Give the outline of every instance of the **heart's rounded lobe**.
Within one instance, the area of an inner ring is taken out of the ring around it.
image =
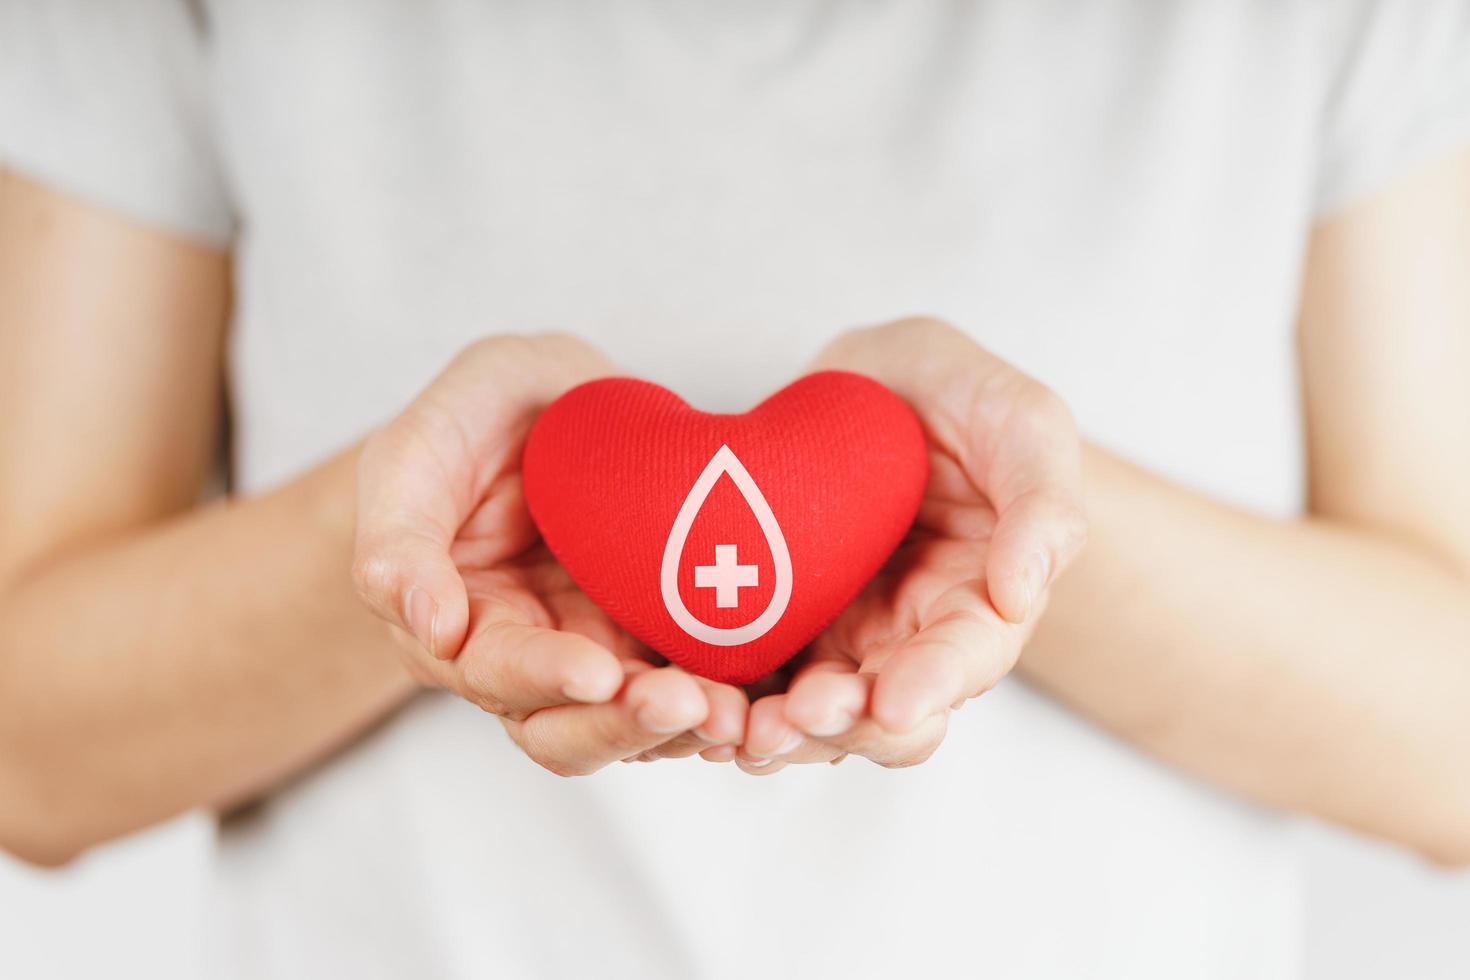
[[[546,544],[584,592],[629,633],[685,669],[722,682],[747,683],[774,671],[816,637],[876,574],[906,534],[918,510],[928,473],[923,429],[909,406],[877,381],[856,374],[828,371],[802,377],[745,414],[705,414],[659,385],[628,378],[601,379],[573,388],[547,408],[530,431],[523,457],[523,484],[529,511]]]

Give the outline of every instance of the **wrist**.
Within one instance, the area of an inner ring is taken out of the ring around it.
[[[343,555],[350,564],[356,522],[357,468],[361,447],[360,442],[329,459],[310,472],[300,484],[304,513],[311,532],[318,540],[329,542],[334,553]]]

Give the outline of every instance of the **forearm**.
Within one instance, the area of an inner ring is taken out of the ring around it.
[[[1077,566],[1062,579],[1021,667],[1030,678],[1082,712],[1147,750],[1198,775],[1269,804],[1297,809],[1409,844],[1443,860],[1470,861],[1470,627],[1470,583],[1461,571],[1415,545],[1366,530],[1320,521],[1281,522],[1234,511],[1177,488],[1095,450],[1087,451],[1091,540]]]
[[[200,805],[221,805],[259,791],[320,757],[402,701],[413,688],[382,625],[358,604],[350,586],[353,462],[351,453],[330,461],[285,488],[260,498],[214,505],[114,542],[69,554],[32,569],[0,594],[0,800],[0,843],[37,860],[64,858],[79,849]]]

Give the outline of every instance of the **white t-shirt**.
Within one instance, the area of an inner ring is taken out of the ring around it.
[[[9,165],[168,230],[234,248],[238,283],[231,365],[237,479],[246,493],[284,481],[393,414],[465,343],[487,333],[555,328],[583,334],[628,368],[713,409],[742,409],[795,375],[823,341],[841,328],[923,311],[946,317],[1060,391],[1090,438],[1203,492],[1273,515],[1299,510],[1302,465],[1291,332],[1304,242],[1314,218],[1470,138],[1470,15],[1464,2],[928,2],[452,0],[137,0],[129,5],[37,0],[0,5],[0,154]],[[904,772],[864,764],[794,768],[768,780],[696,761],[613,767],[588,779],[558,780],[525,759],[491,718],[453,697],[425,695],[348,751],[220,831],[210,970],[223,976],[482,977],[715,977],[1282,978],[1296,973],[1295,872],[1285,821],[1160,765],[1014,679],[960,711],[934,760]]]

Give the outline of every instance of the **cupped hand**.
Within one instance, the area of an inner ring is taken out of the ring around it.
[[[573,337],[553,336],[488,338],[467,348],[403,413],[367,440],[359,459],[357,529],[353,573],[359,595],[396,632],[410,672],[422,683],[447,689],[500,717],[510,735],[532,759],[558,774],[586,774],[619,759],[675,757],[737,743],[744,730],[747,702],[742,691],[654,663],[650,653],[615,625],[576,587],[540,542],[523,499],[519,469],[525,436],[538,413],[565,390],[613,371],[598,351]]]
[[[840,336],[819,355],[815,369],[843,369],[876,377],[910,403],[924,424],[929,445],[930,477],[914,528],[879,575],[802,656],[786,691],[759,698],[751,706],[739,764],[748,772],[766,775],[791,762],[840,761],[847,753],[859,754],[890,767],[912,765],[926,760],[944,738],[950,709],[990,689],[1012,669],[1046,601],[1048,587],[1080,550],[1086,537],[1080,470],[1080,444],[1070,413],[1057,396],[948,325],[923,318],[853,331]],[[723,748],[705,757],[724,758]]]

